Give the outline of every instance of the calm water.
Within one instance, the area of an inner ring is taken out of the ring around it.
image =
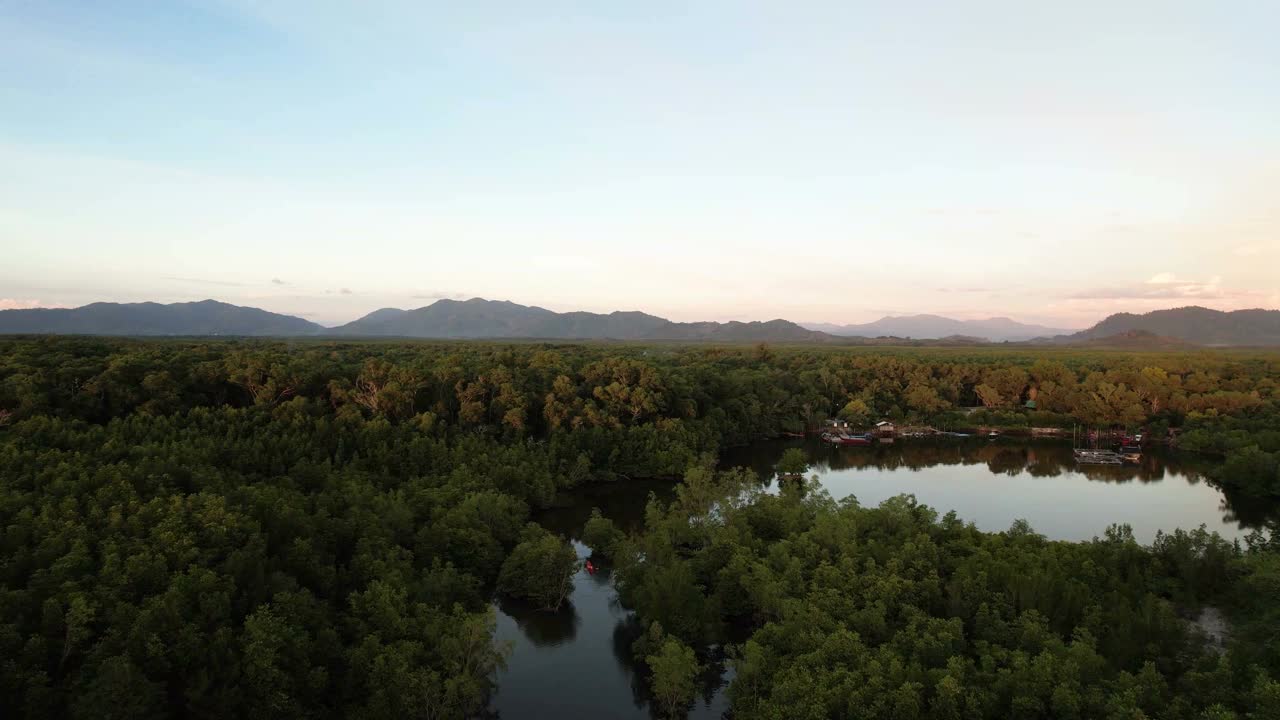
[[[607,567],[592,575],[580,569],[574,579],[575,587],[568,603],[557,613],[540,612],[506,602],[499,603],[496,640],[513,642],[507,670],[498,676],[499,687],[491,705],[502,720],[557,718],[651,718],[646,682],[637,674],[629,646],[641,630],[630,613],[618,605]],[[672,482],[644,480],[588,487],[561,497],[559,505],[537,517],[544,526],[571,539],[581,559],[589,557],[589,550],[578,540],[594,506],[625,529],[637,529],[643,525],[644,506],[651,491],[668,500],[675,494]],[[729,683],[723,665],[712,665],[704,675],[702,692],[688,716],[692,718],[720,718],[728,706],[722,690]]]
[[[1228,539],[1242,537],[1264,520],[1266,513],[1241,503],[1239,509],[1217,488],[1205,482],[1203,473],[1212,465],[1208,458],[1148,451],[1139,465],[1077,466],[1069,442],[968,439],[942,442],[907,438],[890,445],[865,448],[832,446],[815,440],[769,441],[725,452],[723,465],[752,467],[763,478],[772,478],[774,465],[786,447],[804,447],[823,487],[835,498],[855,495],[863,506],[874,506],[892,496],[908,493],[942,513],[955,509],[959,516],[986,531],[1005,531],[1015,519],[1026,519],[1035,531],[1052,539],[1085,540],[1102,535],[1109,523],[1129,523],[1138,541],[1149,544],[1158,530],[1193,529],[1203,524]]]
[[[775,487],[773,467],[787,447],[805,447],[812,463],[811,471],[834,498],[855,495],[863,506],[873,506],[894,495],[909,493],[942,513],[953,510],[985,531],[1006,530],[1015,519],[1026,519],[1036,531],[1053,539],[1084,540],[1101,535],[1110,523],[1129,523],[1140,542],[1149,543],[1158,530],[1191,529],[1204,525],[1229,539],[1241,537],[1264,521],[1270,511],[1233,502],[1202,479],[1207,460],[1149,452],[1139,466],[1076,467],[1067,443],[970,440],[935,441],[903,439],[892,445],[866,448],[835,447],[813,440],[765,441],[723,453],[722,466],[751,466],[771,488]],[[499,606],[497,640],[512,642],[513,650],[493,701],[493,708],[502,720],[546,718],[651,718],[644,680],[638,676],[628,647],[638,630],[629,613],[618,606],[607,570],[591,575],[579,570],[570,604],[557,613],[534,612],[505,602]],[[625,529],[639,528],[649,492],[666,499],[674,493],[671,482],[633,481],[585,488],[561,497],[556,507],[537,517],[546,527],[573,540],[581,558],[589,553],[577,539],[594,506]],[[690,718],[720,718],[728,704],[722,691],[729,681],[721,666],[710,667]]]

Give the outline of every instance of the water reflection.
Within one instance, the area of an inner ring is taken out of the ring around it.
[[[786,447],[804,447],[823,486],[836,498],[853,495],[866,507],[907,492],[943,513],[951,510],[985,530],[1006,530],[1017,517],[1027,519],[1035,530],[1053,539],[1085,540],[1103,533],[1111,523],[1129,523],[1139,541],[1150,542],[1158,530],[1191,529],[1203,524],[1229,538],[1238,538],[1276,516],[1276,508],[1229,497],[1204,479],[1212,459],[1150,452],[1135,466],[1076,466],[1069,443],[971,440],[902,440],[890,446],[837,448],[814,440],[763,442],[723,453],[722,466],[751,466],[774,493],[778,490],[774,469]],[[654,718],[648,685],[631,653],[632,643],[644,630],[630,613],[619,606],[606,563],[595,575],[579,570],[570,603],[558,613],[539,612],[505,602],[498,605],[497,640],[514,642],[507,670],[500,675],[491,709],[504,720],[543,718]],[[565,494],[536,519],[546,527],[573,540],[581,559],[590,552],[578,540],[594,506],[625,530],[639,530],[650,493],[665,501],[675,495],[672,481],[629,481],[585,487]],[[728,706],[724,691],[730,679],[723,658],[709,663],[689,717],[704,720],[720,719]]]
[[[551,718],[632,718],[650,720],[659,716],[652,705],[648,685],[631,652],[633,642],[643,630],[633,615],[619,606],[607,565],[593,575],[581,569],[575,576],[571,604],[554,613],[536,611],[518,604],[499,602],[496,641],[513,643],[507,670],[499,674],[497,691],[491,702],[491,717],[512,720]],[[723,662],[712,662],[702,676],[701,697],[694,703],[688,717],[700,720],[719,720],[727,707],[722,691],[727,682]],[[613,507],[625,511],[616,521],[634,524],[641,516],[648,491],[662,491],[656,485],[629,496],[638,501],[639,511],[624,503]],[[547,513],[552,523],[563,523],[574,517],[585,523],[593,505],[586,503],[583,509],[559,507]],[[574,542],[580,558],[587,558],[587,548]],[[673,492],[671,483],[665,483],[665,493]],[[572,529],[574,537],[581,532],[581,525]]]
[[[1199,481],[1205,469],[1212,463],[1212,459],[1185,455],[1171,455],[1159,450],[1147,451],[1140,463],[1115,466],[1077,466],[1070,445],[1062,442],[970,439],[960,440],[901,439],[894,444],[869,447],[837,447],[814,439],[760,441],[748,447],[731,448],[722,455],[722,467],[747,466],[767,481],[774,479],[774,468],[783,450],[789,447],[802,447],[810,459],[813,472],[824,475],[834,471],[866,469],[918,471],[937,467],[985,465],[990,473],[1015,477],[1025,472],[1035,477],[1056,477],[1068,472],[1078,474],[1090,480],[1106,482],[1158,482],[1164,479],[1167,467],[1190,480]]]
[[[1113,466],[1077,465],[1069,443],[1054,441],[987,440],[974,438],[961,440],[901,439],[894,444],[869,447],[836,447],[813,439],[768,441],[724,452],[721,465],[751,467],[771,488],[776,481],[774,468],[784,449],[802,446],[811,460],[811,470],[834,497],[856,496],[863,505],[874,505],[896,494],[909,493],[942,512],[952,510],[987,531],[1005,530],[1015,518],[1026,518],[1037,531],[1054,539],[1085,540],[1101,534],[1110,523],[1129,523],[1140,541],[1150,542],[1158,530],[1193,529],[1203,524],[1228,538],[1240,538],[1276,514],[1275,506],[1235,497],[1206,482],[1205,472],[1213,464],[1213,458],[1149,450],[1138,464]]]
[[[512,620],[526,639],[536,647],[554,647],[574,641],[581,620],[571,600],[566,602],[555,612],[544,611],[530,604],[506,598],[501,598],[498,605],[499,611]]]

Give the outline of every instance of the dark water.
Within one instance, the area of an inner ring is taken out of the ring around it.
[[[787,447],[804,447],[823,487],[836,499],[854,494],[863,506],[873,506],[894,495],[909,493],[942,513],[953,510],[985,531],[1006,530],[1015,519],[1026,519],[1036,531],[1053,539],[1084,540],[1101,535],[1111,523],[1128,523],[1139,541],[1149,544],[1158,530],[1191,529],[1204,525],[1229,539],[1241,537],[1265,521],[1272,511],[1233,501],[1203,479],[1206,459],[1149,452],[1138,466],[1075,466],[1069,443],[968,440],[936,441],[903,439],[892,445],[863,448],[830,446],[816,440],[765,441],[723,453],[722,466],[751,466],[772,489],[776,487],[773,468]],[[512,642],[513,650],[492,703],[502,720],[553,718],[651,718],[644,680],[637,673],[629,647],[638,630],[628,611],[618,606],[607,569],[591,575],[579,570],[570,604],[557,613],[537,612],[505,603],[499,605],[497,640]],[[583,559],[589,552],[577,541],[593,506],[625,529],[640,528],[649,492],[667,500],[675,493],[672,482],[632,481],[588,487],[560,497],[557,506],[537,517],[546,527],[571,539]],[[718,665],[705,674],[703,691],[688,717],[720,719],[727,705],[723,690],[729,678]]]
[[[502,720],[557,718],[651,718],[647,684],[637,671],[631,655],[631,643],[642,630],[629,612],[618,605],[607,566],[592,575],[581,569],[574,578],[575,588],[566,606],[556,613],[540,612],[503,601],[498,607],[496,640],[513,642],[507,670],[498,676],[499,688],[491,705]],[[650,491],[667,501],[675,494],[673,482],[635,480],[627,482],[592,486],[562,496],[557,506],[539,515],[538,522],[571,540],[581,559],[589,557],[589,550],[578,540],[594,506],[626,531],[642,527],[644,510]],[[712,664],[704,675],[702,692],[689,714],[690,718],[720,718],[728,706],[722,691],[729,681],[723,665]]]

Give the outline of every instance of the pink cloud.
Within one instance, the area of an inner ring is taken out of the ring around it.
[[[0,298],[0,310],[30,309],[39,308],[60,308],[65,306],[53,304],[45,304],[37,299],[26,299]]]
[[[1215,276],[1207,281],[1190,280],[1179,278],[1172,273],[1164,272],[1155,275],[1143,283],[1128,286],[1097,288],[1089,289],[1069,295],[1067,299],[1078,300],[1105,300],[1120,299],[1143,300],[1230,300],[1264,296],[1266,294],[1255,291],[1222,288],[1222,277]]]

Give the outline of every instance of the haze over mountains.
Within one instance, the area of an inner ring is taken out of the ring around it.
[[[937,339],[955,336],[977,337],[995,342],[1028,340],[1036,338],[1070,334],[1075,331],[1021,323],[1002,316],[979,320],[960,320],[929,314],[908,316],[887,316],[871,323],[843,325],[816,323],[804,323],[805,327],[838,336],[875,338],[887,336],[922,339]]]
[[[1071,333],[1003,318],[963,321],[932,315],[889,317],[862,325],[801,325],[780,319],[763,322],[676,322],[637,311],[607,313],[573,312],[559,313],[539,307],[477,298],[463,301],[445,299],[412,311],[385,307],[343,326],[328,328],[297,317],[209,300],[189,303],[96,303],[73,309],[29,309],[0,311],[0,334],[80,334],[136,336],[316,336],[466,339],[546,339],[677,340],[723,342],[815,342],[861,344],[875,341],[867,338],[908,338],[949,344],[1014,341],[1027,341],[1039,344],[1080,344],[1134,348],[1194,344],[1216,346],[1280,346],[1280,310],[1244,310],[1225,312],[1195,306],[1139,314],[1114,314],[1086,331]]]

